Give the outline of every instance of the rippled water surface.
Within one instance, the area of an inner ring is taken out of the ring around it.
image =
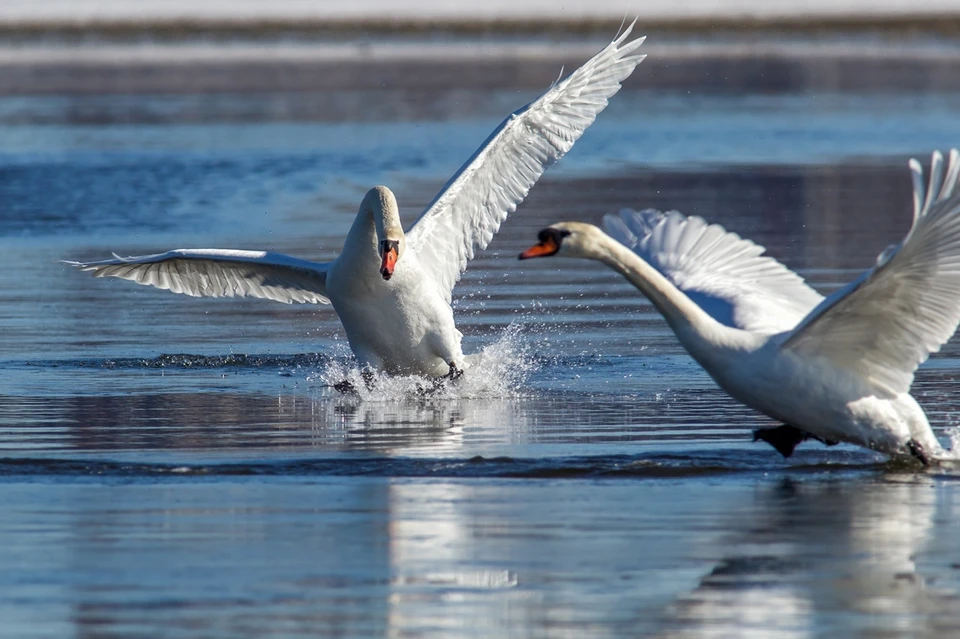
[[[0,299],[0,634],[13,637],[462,636],[662,636],[666,637],[949,636],[960,634],[960,474],[950,467],[921,473],[853,447],[804,444],[789,461],[750,439],[752,429],[772,423],[727,398],[683,351],[650,305],[616,276],[593,263],[515,260],[543,226],[562,219],[597,220],[620,206],[670,208],[704,216],[756,241],[825,292],[851,279],[910,226],[908,156],[960,144],[960,97],[950,93],[656,93],[633,86],[622,94],[472,263],[453,296],[466,351],[484,355],[461,385],[435,389],[427,379],[382,379],[359,397],[342,396],[330,384],[354,374],[345,338],[331,308],[182,297],[116,280],[95,280],[55,261],[203,246],[266,248],[320,260],[335,256],[365,189],[380,182],[393,186],[410,221],[504,114],[533,96],[522,92],[437,94],[425,103],[449,105],[439,111],[377,105],[378,117],[283,118],[263,95],[0,97],[0,247],[5,279]],[[914,391],[944,442],[957,423],[958,347],[953,341],[920,370]],[[365,95],[343,98],[362,110]]]

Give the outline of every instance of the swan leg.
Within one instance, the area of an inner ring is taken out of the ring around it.
[[[450,370],[446,375],[433,378],[430,386],[421,386],[418,391],[419,396],[427,396],[436,393],[444,389],[448,382],[459,380],[463,374],[463,370],[458,367],[452,360],[448,365]]]
[[[345,379],[337,383],[333,384],[333,388],[339,392],[345,395],[356,395],[358,394],[356,386],[350,381]]]
[[[350,381],[345,379],[332,385],[334,389],[346,395],[359,395],[358,391],[355,385]],[[363,368],[361,371],[361,376],[367,389],[372,389],[375,376],[375,372],[370,368]]]
[[[911,440],[907,442],[906,447],[911,456],[912,456],[921,462],[924,466],[928,466],[930,463],[929,459],[922,444],[912,438]]]
[[[458,367],[454,361],[450,361],[448,364],[449,368],[448,374],[442,379],[456,380],[461,378],[463,374],[463,370]]]

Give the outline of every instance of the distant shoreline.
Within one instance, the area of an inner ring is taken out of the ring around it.
[[[199,38],[213,40],[255,40],[285,38],[316,40],[336,40],[378,36],[409,37],[441,36],[518,37],[544,36],[558,38],[616,32],[622,25],[622,19],[597,18],[491,19],[431,19],[409,18],[355,19],[309,17],[305,18],[247,19],[154,18],[136,19],[0,19],[0,40],[81,40],[120,41],[134,39],[173,41]],[[872,34],[892,36],[930,35],[960,36],[960,11],[953,13],[914,15],[864,15],[854,14],[763,17],[738,15],[668,19],[656,18],[638,20],[638,29],[649,34],[655,32],[683,36],[702,34],[718,35],[752,33],[770,35],[783,34],[816,35]]]
[[[162,42],[0,45],[0,95],[191,94],[350,91],[402,91],[406,96],[426,95],[453,87],[483,91],[536,89],[549,85],[563,68],[574,69],[607,42],[606,37],[562,42],[526,41],[441,40],[354,42]],[[627,90],[724,92],[733,87],[771,93],[817,90],[833,92],[858,91],[877,92],[960,91],[960,40],[926,39],[894,45],[873,38],[822,40],[812,39],[740,38],[675,41],[656,36],[643,45],[649,59],[640,66]]]

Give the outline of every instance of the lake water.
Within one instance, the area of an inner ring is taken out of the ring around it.
[[[684,352],[650,305],[614,274],[595,264],[549,260],[519,263],[515,258],[543,226],[566,218],[593,221],[622,206],[668,208],[703,216],[762,244],[824,293],[853,278],[910,226],[909,157],[960,144],[960,94],[945,91],[675,90],[657,93],[633,81],[555,170],[551,170],[468,270],[453,297],[467,352],[484,352],[483,361],[461,385],[424,397],[416,379],[381,380],[360,398],[342,396],[329,386],[352,372],[345,336],[330,308],[182,297],[116,280],[96,280],[55,261],[191,247],[268,248],[318,260],[335,256],[365,190],[378,182],[393,187],[410,221],[505,114],[535,96],[535,91],[459,87],[422,96],[344,90],[332,97],[313,94],[61,95],[0,97],[0,246],[4,275],[0,308],[0,635],[14,637],[246,636],[535,637],[636,636],[689,637],[946,637],[960,634],[960,473],[954,467],[920,471],[853,447],[804,444],[789,461],[750,439],[751,430],[772,423],[727,398]],[[957,425],[959,353],[956,340],[920,369],[914,391],[945,443]]]

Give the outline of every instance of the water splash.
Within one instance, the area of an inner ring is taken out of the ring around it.
[[[960,462],[960,426],[953,426],[946,429],[945,432],[950,441],[949,449],[945,449],[935,456],[936,462]]]
[[[461,399],[522,397],[524,381],[541,365],[521,338],[522,327],[512,323],[504,330],[499,339],[477,353],[466,356],[463,376],[455,380],[417,376],[394,376],[383,373],[375,373],[366,379],[354,358],[347,356],[346,347],[317,373],[307,376],[307,382],[318,382],[330,388],[348,382],[356,396],[360,401],[387,402],[414,398]]]

